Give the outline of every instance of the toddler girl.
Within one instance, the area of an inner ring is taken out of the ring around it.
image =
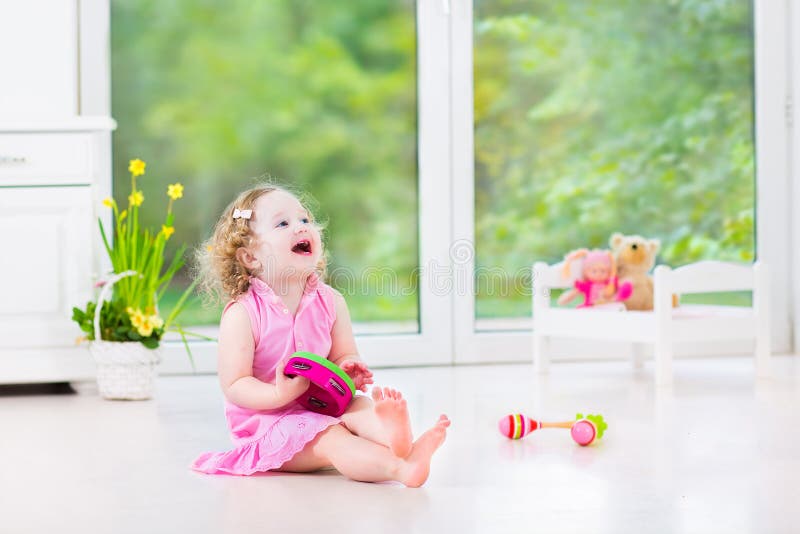
[[[297,350],[307,351],[326,357],[352,377],[357,388],[363,392],[372,381],[372,373],[358,356],[347,306],[343,297],[321,280],[326,265],[320,231],[311,214],[293,194],[277,186],[263,185],[244,192],[224,211],[209,242],[200,250],[203,289],[229,300],[222,314],[219,333],[218,373],[225,400],[225,411],[235,448],[226,452],[204,453],[191,466],[199,472],[245,475],[263,471],[309,472],[332,466],[347,477],[360,481],[398,481],[413,488],[422,485],[428,477],[431,456],[444,441],[450,421],[444,414],[434,426],[413,442],[406,402],[397,390],[373,387],[372,399],[358,394],[340,419],[306,410],[294,400],[309,387],[306,377],[287,378],[283,372],[286,360]]]

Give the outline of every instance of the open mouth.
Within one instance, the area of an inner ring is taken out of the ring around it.
[[[294,253],[302,255],[311,255],[312,251],[311,242],[308,240],[301,240],[294,245],[291,250]]]

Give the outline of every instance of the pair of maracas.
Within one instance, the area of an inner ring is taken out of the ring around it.
[[[602,415],[596,414],[589,414],[585,416],[579,413],[574,421],[552,422],[544,422],[535,420],[523,414],[515,413],[502,418],[498,423],[499,432],[510,439],[520,439],[536,430],[544,428],[568,428],[573,440],[581,446],[586,446],[591,444],[602,437],[607,427]]]

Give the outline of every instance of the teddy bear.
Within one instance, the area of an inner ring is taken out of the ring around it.
[[[609,243],[616,260],[617,268],[617,275],[620,282],[629,281],[632,286],[632,292],[629,298],[623,302],[628,310],[641,310],[645,311],[653,309],[654,300],[653,279],[648,273],[654,266],[657,253],[660,248],[660,241],[656,239],[646,239],[637,235],[626,236],[620,233],[614,233],[610,238]]]

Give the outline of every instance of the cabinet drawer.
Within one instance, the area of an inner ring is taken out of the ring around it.
[[[91,169],[90,160],[91,136],[83,133],[16,133],[14,134],[0,134],[0,186],[50,185],[67,184],[89,184],[91,180]]]

